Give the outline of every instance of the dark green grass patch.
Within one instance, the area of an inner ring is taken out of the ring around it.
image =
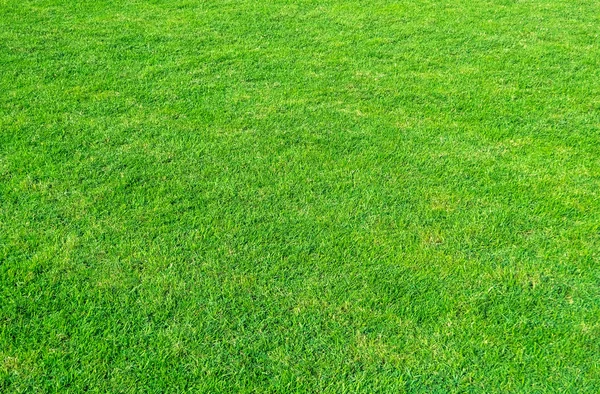
[[[26,1],[0,0],[0,392],[327,392],[336,393],[557,392],[600,393],[600,3],[592,1],[339,1],[199,1]]]

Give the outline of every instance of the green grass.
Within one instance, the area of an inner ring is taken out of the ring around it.
[[[415,0],[272,0],[66,1],[0,0],[0,392],[139,392],[520,393],[600,393],[600,2],[588,0]]]

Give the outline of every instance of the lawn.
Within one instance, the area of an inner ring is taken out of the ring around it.
[[[600,393],[600,2],[588,0],[295,0],[171,0],[137,1],[0,0],[0,393],[324,392],[329,393]]]

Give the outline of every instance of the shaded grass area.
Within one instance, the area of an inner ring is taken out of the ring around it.
[[[507,392],[596,392],[600,391],[600,4],[587,1],[292,1],[0,1],[0,392]]]

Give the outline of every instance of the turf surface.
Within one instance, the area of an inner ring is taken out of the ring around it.
[[[416,0],[122,1],[0,0],[0,392],[328,392],[333,393],[560,392],[599,393],[600,385],[600,2],[585,0]]]

